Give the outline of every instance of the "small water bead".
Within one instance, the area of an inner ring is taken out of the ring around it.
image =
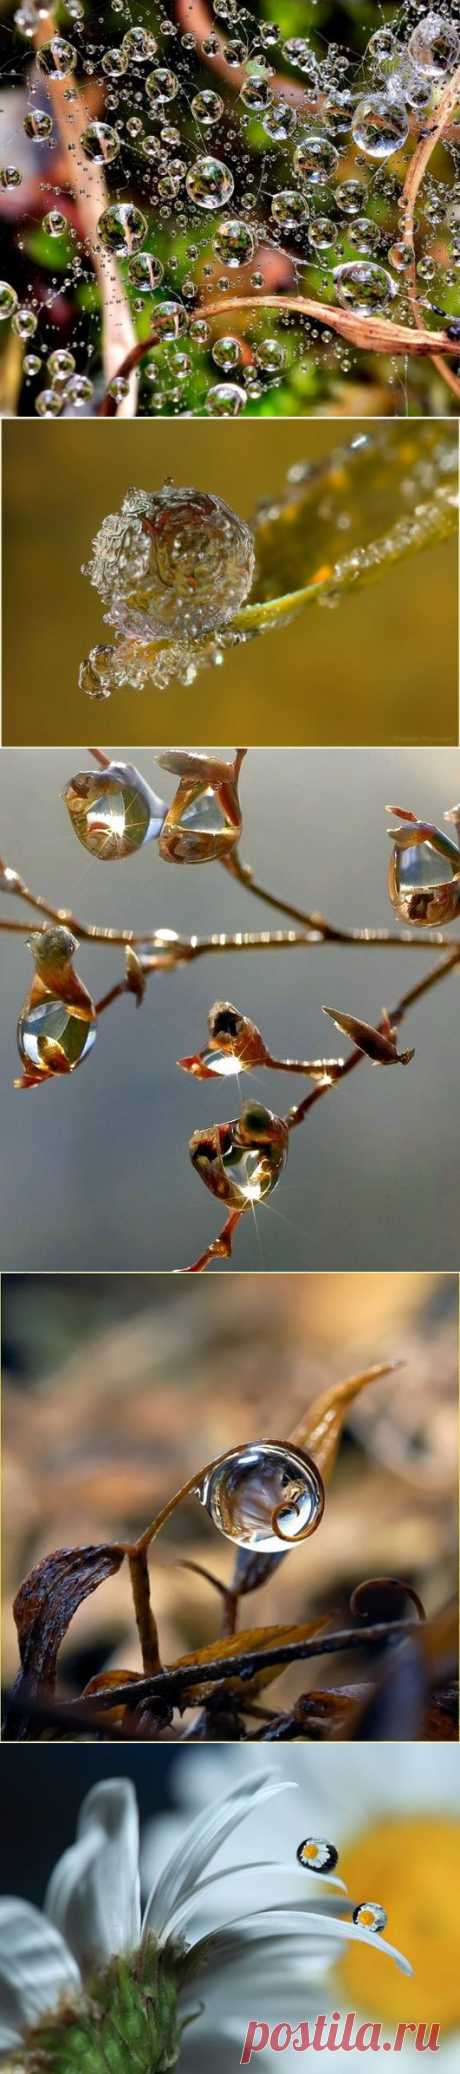
[[[54,384],[66,384],[69,376],[74,372],[76,366],[74,355],[67,349],[56,349],[50,355],[47,362],[47,371],[50,375]]]
[[[308,1837],[300,1843],[296,1854],[299,1864],[309,1870],[322,1875],[334,1872],[338,1861],[338,1852],[334,1845],[325,1839],[314,1837]]]
[[[57,239],[66,235],[69,227],[67,219],[61,211],[53,209],[43,217],[42,223],[42,227],[46,234],[53,238]]]
[[[241,342],[238,338],[229,335],[218,338],[212,348],[212,358],[216,365],[225,371],[229,371],[237,366],[241,360],[242,356]]]
[[[18,299],[16,292],[12,285],[4,281],[0,281],[0,321],[5,321],[11,318],[17,309]]]
[[[367,58],[376,64],[377,68],[386,67],[388,60],[391,64],[398,59],[398,44],[391,28],[380,28],[371,35],[367,48]]]
[[[233,383],[210,384],[207,395],[207,409],[209,414],[222,417],[237,417],[246,406],[247,398],[247,392],[237,384]]]
[[[78,681],[80,689],[91,698],[96,700],[107,699],[111,694],[112,684],[114,673],[115,650],[110,644],[97,644],[90,652],[89,656],[80,667]]]
[[[396,296],[397,289],[388,272],[382,267],[366,261],[362,262],[357,260],[343,264],[333,270],[333,277],[339,302],[344,308],[352,310],[358,317],[365,317],[378,311]]]
[[[362,1902],[353,1911],[353,1922],[363,1928],[379,1934],[385,1930],[388,1920],[386,1912],[381,1904],[373,1902]]]
[[[207,211],[213,211],[221,208],[230,200],[234,190],[234,180],[230,169],[220,160],[211,156],[200,156],[194,163],[187,173],[185,185],[189,200],[196,206]]]
[[[56,418],[62,413],[63,405],[63,396],[53,388],[41,391],[37,397],[35,403],[35,411],[40,417],[49,418]]]
[[[250,262],[254,256],[256,241],[253,233],[249,226],[235,218],[227,218],[222,221],[216,231],[214,242],[214,249],[217,255],[229,268],[234,269]]]
[[[25,340],[33,336],[37,329],[38,320],[34,312],[26,306],[20,306],[14,313],[12,320],[12,329],[21,339]]]
[[[243,85],[240,98],[244,105],[250,112],[259,113],[268,108],[272,99],[272,89],[270,83],[270,75],[265,70],[261,69],[253,72]]]
[[[296,1545],[314,1531],[319,1524],[324,1504],[324,1493],[321,1479],[312,1460],[301,1451],[280,1443],[260,1441],[236,1447],[207,1468],[196,1487],[196,1494],[216,1527],[225,1537],[243,1547],[279,1555],[283,1545]]]
[[[312,85],[316,84],[318,76],[318,62],[313,51],[305,38],[288,38],[283,45],[283,54],[290,64],[297,69],[301,70],[304,75],[311,81]]]
[[[128,277],[131,285],[143,294],[154,293],[162,281],[164,270],[161,261],[152,254],[147,252],[139,252],[130,259],[128,267]]]
[[[161,109],[168,103],[176,98],[179,90],[179,82],[175,74],[167,68],[158,67],[148,75],[145,84],[146,94],[151,104]]]
[[[75,69],[77,62],[77,53],[74,47],[64,38],[55,35],[49,43],[43,46],[37,51],[36,62],[39,69],[47,76],[62,79]]]
[[[298,119],[296,110],[289,103],[278,100],[271,105],[263,114],[263,126],[264,132],[272,142],[282,142],[288,140],[295,130],[297,126]]]
[[[113,377],[108,386],[108,393],[114,400],[118,406],[123,404],[129,394],[129,380],[126,376],[118,375]]]
[[[311,216],[309,223],[308,235],[310,245],[319,252],[328,250],[335,244],[337,237],[337,224],[333,219],[321,216]]]
[[[294,169],[301,179],[310,184],[320,183],[330,178],[339,160],[339,153],[329,139],[311,131],[303,136],[294,153]]]
[[[36,109],[26,114],[23,121],[23,128],[27,136],[38,142],[44,142],[49,140],[52,134],[53,126],[52,117],[42,110]]]
[[[404,273],[410,267],[413,257],[412,247],[406,244],[402,241],[398,241],[388,249],[388,259],[394,271]]]
[[[142,26],[134,26],[123,37],[121,48],[127,62],[133,64],[142,64],[152,61],[156,54],[157,46],[155,37]]]
[[[356,108],[352,123],[352,136],[357,147],[373,160],[384,161],[402,148],[408,136],[409,124],[405,103],[402,95],[363,95]]]
[[[147,220],[140,210],[130,202],[122,202],[109,205],[103,212],[98,221],[98,234],[103,247],[118,256],[127,256],[142,244],[147,231]]]
[[[167,807],[152,791],[140,773],[133,765],[113,762],[105,770],[78,772],[65,786],[63,796],[76,836],[85,849],[102,861],[128,857],[160,834]]]
[[[12,165],[8,165],[0,168],[0,184],[2,188],[7,190],[14,189],[22,183],[23,175],[19,168]]]
[[[211,127],[220,120],[223,112],[224,103],[220,95],[209,90],[205,90],[195,95],[191,103],[191,109],[196,121],[206,126]]]
[[[284,230],[298,230],[304,227],[308,219],[308,210],[306,199],[296,190],[285,189],[279,191],[273,196],[271,204],[271,214],[274,221]]]
[[[37,354],[28,354],[24,356],[23,367],[24,374],[27,378],[31,378],[41,372],[41,362]]]
[[[81,408],[92,399],[93,391],[93,385],[89,377],[77,373],[71,376],[66,386],[65,401],[76,409]]]
[[[366,189],[362,183],[354,180],[349,180],[338,185],[334,191],[334,200],[337,207],[346,217],[353,217],[360,214],[366,199]]]
[[[446,15],[430,10],[415,27],[409,39],[408,49],[415,65],[425,70],[435,79],[455,65],[460,51],[460,36],[458,30],[448,20]]]
[[[108,77],[118,77],[122,75],[127,71],[128,65],[128,61],[125,53],[122,47],[110,49],[103,54],[101,62],[102,69]]]
[[[256,353],[256,365],[263,372],[269,374],[276,374],[281,370],[285,362],[285,350],[278,340],[270,338],[266,338],[258,345]]]
[[[92,162],[100,164],[111,164],[118,155],[120,150],[120,139],[115,128],[101,121],[92,121],[83,132],[81,138],[81,145],[84,155]]]

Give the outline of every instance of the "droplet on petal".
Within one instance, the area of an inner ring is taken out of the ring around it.
[[[83,846],[102,861],[126,857],[160,834],[167,807],[152,791],[139,772],[132,765],[111,763],[105,770],[78,772],[66,785],[63,795],[76,835]]]
[[[206,1469],[196,1487],[196,1494],[221,1533],[241,1546],[280,1554],[280,1544],[295,1544],[313,1532],[318,1525],[323,1512],[324,1492],[321,1478],[311,1458],[302,1452],[279,1443],[262,1441],[236,1447]]]
[[[376,1932],[383,1932],[386,1927],[388,1918],[386,1912],[380,1904],[373,1902],[363,1902],[356,1907],[353,1912],[353,1922],[365,1929]]]
[[[296,1854],[298,1862],[307,1869],[323,1875],[334,1871],[338,1860],[338,1852],[334,1845],[325,1839],[313,1837],[308,1837],[300,1843]]]

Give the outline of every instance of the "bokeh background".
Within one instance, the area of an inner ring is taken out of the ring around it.
[[[18,1650],[11,1603],[23,1575],[52,1548],[137,1536],[182,1482],[229,1447],[262,1434],[286,1438],[318,1393],[375,1362],[402,1359],[403,1369],[371,1386],[349,1413],[321,1527],[307,1545],[292,1551],[257,1595],[247,1599],[240,1626],[305,1620],[328,1611],[348,1625],[350,1594],[362,1578],[390,1574],[414,1585],[431,1615],[456,1591],[457,1471],[457,1275],[356,1273],[185,1280],[168,1276],[4,1276],[3,1289],[5,1573],[3,1619],[4,1673],[9,1683],[16,1671]],[[164,1661],[216,1639],[222,1610],[209,1582],[183,1566],[190,1560],[203,1563],[225,1584],[232,1580],[234,1553],[194,1498],[183,1502],[160,1537],[151,1561],[152,1591]],[[101,1669],[140,1664],[128,1577],[125,1567],[78,1610],[60,1656],[61,1691],[76,1693]],[[281,1706],[307,1688],[366,1677],[366,1658],[322,1659],[284,1673],[268,1699]]]
[[[4,603],[3,742],[12,745],[71,743],[96,722],[101,741],[112,742],[114,729],[130,742],[187,741],[193,713],[193,743],[234,738],[260,743],[452,743],[458,740],[458,566],[456,538],[391,568],[383,580],[331,611],[313,607],[286,629],[227,655],[222,669],[201,671],[192,689],[175,684],[168,692],[121,690],[94,709],[78,686],[79,666],[93,645],[108,638],[100,599],[80,570],[104,515],[119,507],[130,485],[158,488],[167,476],[217,493],[249,521],[259,499],[277,494],[292,463],[329,456],[339,441],[363,430],[359,418],[346,426],[292,423],[260,424],[154,423],[7,424],[4,429]],[[328,561],[325,526],[318,532],[318,561]],[[418,431],[413,422],[407,434],[410,452]]]
[[[238,1082],[197,1083],[177,1069],[176,1060],[204,1045],[208,1009],[217,998],[228,998],[258,1023],[276,1056],[345,1056],[349,1047],[320,1012],[323,1001],[373,1022],[430,968],[430,950],[336,946],[207,957],[177,972],[152,976],[142,1010],[127,996],[102,1018],[94,1051],[72,1078],[21,1094],[12,1085],[18,1066],[14,1028],[33,969],[25,937],[0,933],[2,1008],[0,1035],[0,1254],[3,1270],[149,1270],[185,1267],[218,1231],[221,1210],[190,1165],[187,1148],[192,1130],[238,1114]],[[321,1103],[292,1138],[287,1169],[271,1201],[241,1221],[233,1263],[237,1269],[418,1268],[458,1269],[458,982],[454,975],[408,1014],[403,1043],[416,1046],[415,1060],[405,1071],[378,1071],[367,1062]],[[341,924],[387,926],[393,919],[386,892],[388,800],[407,805],[436,822],[459,795],[459,756],[451,750],[251,751],[240,787],[244,820],[242,854],[267,886]],[[233,881],[218,863],[191,869],[162,865],[154,843],[117,867],[90,858],[76,840],[60,796],[68,778],[86,764],[86,751],[3,751],[0,760],[0,852],[35,889],[88,920],[114,926],[199,932],[277,929],[284,921]],[[123,975],[120,950],[82,944],[77,969],[97,1000]],[[242,1089],[283,1112],[306,1084],[267,1071],[242,1080]],[[116,747],[113,754],[130,758],[169,799],[175,782],[155,768],[151,752]],[[4,918],[28,921],[27,909],[1,897]]]

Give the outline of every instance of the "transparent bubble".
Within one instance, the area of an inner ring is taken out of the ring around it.
[[[156,55],[157,45],[155,37],[142,26],[134,26],[123,37],[121,48],[127,63],[140,64],[151,61]]]
[[[81,138],[81,146],[85,156],[91,161],[99,164],[110,163],[118,156],[120,149],[120,139],[116,130],[112,126],[100,121],[92,121],[83,132]]]
[[[5,190],[13,189],[20,185],[23,177],[20,169],[12,165],[8,165],[0,168],[0,184]]]
[[[124,632],[145,639],[183,634],[195,639],[230,618],[246,597],[252,583],[254,554],[250,529],[218,498],[207,493],[168,486],[156,493],[131,492],[125,500],[120,514],[105,520],[94,544],[94,554],[88,573]]]
[[[272,101],[272,90],[270,84],[270,75],[261,69],[260,71],[254,70],[251,76],[247,78],[241,90],[241,100],[248,109],[257,113],[266,109]]]
[[[29,354],[24,357],[23,366],[23,371],[25,376],[31,378],[41,372],[41,362],[37,354]]]
[[[102,861],[111,861],[128,856],[159,835],[166,812],[165,804],[157,798],[139,772],[132,765],[111,763],[106,770],[78,772],[65,786],[63,796],[76,836],[85,849]]]
[[[364,95],[355,109],[352,124],[352,133],[355,144],[369,157],[376,160],[385,160],[402,148],[408,135],[409,125],[407,112],[402,95]]]
[[[46,234],[53,238],[57,239],[65,236],[69,229],[68,220],[61,211],[54,209],[46,214],[43,218],[42,227]]]
[[[255,237],[249,226],[235,218],[223,219],[216,231],[214,242],[214,249],[219,258],[231,269],[236,268],[251,261],[255,251]]]
[[[164,861],[190,865],[225,859],[234,848],[241,831],[241,814],[237,788],[229,776],[222,785],[210,782],[206,771],[200,777],[199,766],[195,774],[181,779],[176,795],[167,811],[160,839],[160,855]]]
[[[301,229],[305,224],[308,218],[308,210],[306,200],[297,190],[283,189],[273,196],[271,204],[271,214],[273,219],[282,229],[289,230]]]
[[[339,160],[339,153],[328,138],[313,132],[304,135],[294,153],[294,169],[302,180],[310,184],[321,183],[332,175]]]
[[[389,248],[388,255],[388,259],[394,271],[404,273],[411,265],[413,256],[412,247],[401,241],[397,241]]]
[[[4,281],[0,281],[0,321],[5,321],[12,317],[17,308],[18,298],[15,290],[12,285]]]
[[[386,1912],[380,1904],[373,1902],[362,1902],[353,1911],[353,1922],[363,1928],[377,1933],[385,1930],[388,1920]]]
[[[162,263],[153,254],[146,252],[139,252],[130,259],[128,269],[128,275],[131,285],[143,294],[153,293],[161,283],[164,271]]]
[[[37,329],[37,317],[33,311],[24,305],[15,310],[12,320],[12,327],[14,331],[20,338],[24,340],[34,336]]]
[[[439,854],[427,843],[410,841],[410,828],[407,829],[407,842],[395,844],[390,861],[388,876],[388,892],[394,911],[402,921],[422,926],[440,926],[455,918],[460,909],[460,853],[451,857]]]
[[[55,35],[49,43],[43,46],[37,51],[36,62],[40,71],[51,77],[63,78],[75,69],[77,62],[77,53],[74,47],[64,38]]]
[[[458,31],[444,14],[430,10],[414,28],[409,38],[408,48],[415,65],[426,70],[434,79],[456,65],[460,50],[460,36]]]
[[[36,413],[40,416],[46,418],[56,418],[62,413],[63,403],[63,397],[54,388],[42,390],[36,398],[35,405]]]
[[[98,222],[98,234],[104,247],[119,256],[127,256],[141,245],[147,231],[147,222],[145,217],[135,205],[129,202],[113,203],[104,210]]]
[[[261,1441],[234,1448],[207,1469],[196,1487],[196,1493],[218,1530],[227,1538],[241,1546],[264,1552],[280,1554],[283,1545],[294,1545],[308,1536],[317,1526],[322,1515],[324,1496],[321,1480],[312,1461],[301,1451],[287,1445]]]
[[[23,127],[26,135],[38,142],[48,141],[52,134],[53,126],[52,117],[43,110],[36,109],[26,114],[23,123]]]
[[[300,1843],[296,1854],[299,1864],[309,1870],[323,1875],[334,1872],[338,1859],[338,1852],[334,1845],[325,1839],[314,1837],[308,1837]]]
[[[192,112],[197,122],[210,127],[220,120],[223,110],[224,104],[221,97],[217,93],[206,90],[194,95],[191,104]]]
[[[209,156],[201,156],[194,163],[187,174],[185,183],[188,196],[195,206],[208,211],[213,211],[222,207],[230,200],[234,189],[234,180],[230,169],[219,159]]]
[[[77,373],[71,376],[66,386],[66,403],[76,408],[81,408],[90,401],[93,394],[93,385],[89,377]]]
[[[357,316],[366,316],[378,311],[396,296],[396,286],[387,270],[370,262],[357,260],[343,264],[333,270],[333,277],[339,302],[344,308],[353,310]]]
[[[225,417],[234,417],[239,415],[246,405],[247,398],[245,390],[235,383],[220,383],[211,385],[208,390],[207,405],[210,414]]]
[[[68,378],[75,371],[75,357],[68,349],[55,349],[48,358],[47,365],[47,370],[51,377],[53,382],[66,383]]]
[[[122,47],[107,50],[102,57],[101,63],[102,69],[107,76],[115,78],[122,75],[127,71],[128,62],[126,55]]]
[[[349,180],[338,185],[333,192],[336,205],[343,214],[348,217],[353,217],[360,214],[366,199],[366,189],[362,183],[354,180]]]
[[[161,108],[176,97],[179,90],[179,82],[175,74],[166,67],[158,67],[148,75],[145,83],[147,96],[152,105],[156,105]]]
[[[96,1038],[96,1027],[81,1014],[77,1015],[65,1001],[51,996],[23,1013],[19,1019],[17,1035],[19,1054],[25,1066],[33,1069],[34,1073],[59,1074],[71,1072],[78,1067],[93,1048]]]
[[[238,365],[242,357],[242,353],[240,340],[236,337],[229,335],[218,338],[212,349],[212,358],[216,365],[225,371],[229,371]]]
[[[259,343],[256,354],[256,361],[257,367],[266,373],[278,373],[282,368],[285,361],[285,352],[280,342],[272,338],[266,338]]]
[[[298,119],[296,110],[287,102],[277,100],[264,112],[263,121],[264,132],[270,139],[276,142],[286,141],[294,132],[297,126]]]

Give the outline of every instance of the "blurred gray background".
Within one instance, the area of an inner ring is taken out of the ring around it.
[[[217,997],[229,998],[258,1022],[273,1052],[304,1056],[347,1053],[348,1045],[320,1013],[324,1000],[373,1021],[429,968],[430,952],[335,947],[204,959],[192,967],[151,979],[142,1011],[123,998],[102,1019],[94,1052],[71,1079],[22,1094],[12,1089],[17,1063],[14,1025],[32,974],[25,937],[1,934],[1,1261],[3,1270],[156,1270],[184,1267],[220,1227],[221,1210],[192,1170],[186,1144],[193,1129],[238,1113],[237,1083],[195,1083],[176,1068],[177,1057],[204,1045],[208,1007]],[[377,1071],[365,1062],[343,1087],[326,1097],[291,1141],[288,1168],[271,1202],[242,1221],[232,1265],[243,1270],[458,1268],[458,979],[452,978],[420,1004],[404,1025],[404,1044],[416,1044],[416,1059],[407,1071]],[[328,750],[251,750],[243,775],[244,836],[241,851],[268,886],[340,923],[384,926],[392,920],[386,892],[388,799],[413,807],[425,818],[438,820],[460,793],[460,757],[453,749]],[[60,795],[66,780],[88,760],[78,749],[3,750],[0,757],[0,851],[36,890],[100,923],[139,928],[169,926],[183,932],[276,927],[279,920],[215,865],[186,869],[162,864],[155,843],[127,862],[104,866],[85,854],[72,832]],[[96,999],[122,975],[122,954],[115,949],[82,944],[76,964]],[[263,1073],[243,1080],[243,1088],[282,1112],[307,1089],[307,1082]],[[167,798],[175,782],[156,770],[152,750],[115,747],[112,754],[132,760]],[[24,908],[2,896],[0,912],[28,919]]]

